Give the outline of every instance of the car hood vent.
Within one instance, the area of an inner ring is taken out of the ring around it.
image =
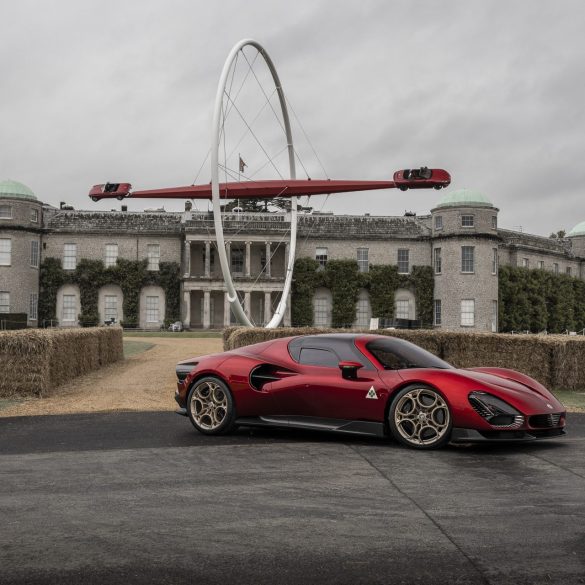
[[[295,375],[295,372],[272,364],[261,364],[253,369],[250,374],[250,384],[253,389],[260,391],[262,390],[264,385],[270,382],[276,381]]]

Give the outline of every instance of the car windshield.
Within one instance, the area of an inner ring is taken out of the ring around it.
[[[451,365],[425,350],[412,343],[396,338],[389,338],[387,339],[377,339],[366,344],[367,349],[380,363],[385,369],[392,370],[412,368],[428,368],[449,369],[453,367]]]

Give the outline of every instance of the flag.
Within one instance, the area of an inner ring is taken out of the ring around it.
[[[240,155],[239,157],[239,172],[242,173],[243,173],[246,167],[248,166],[244,161]]]

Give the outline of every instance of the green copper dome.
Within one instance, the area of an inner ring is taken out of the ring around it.
[[[583,221],[576,225],[571,229],[567,235],[567,237],[580,236],[584,236],[585,234],[585,221]]]
[[[482,193],[478,191],[466,189],[462,189],[444,194],[437,205],[438,208],[445,207],[465,206],[474,207],[494,207],[491,201]]]
[[[7,198],[14,198],[36,200],[37,199],[32,190],[28,187],[20,182],[9,180],[0,181],[0,198],[6,197]]]

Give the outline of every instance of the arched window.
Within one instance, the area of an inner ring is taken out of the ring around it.
[[[395,293],[395,313],[394,315],[395,319],[403,319],[414,320],[416,317],[416,303],[414,293],[408,289],[397,289]]]
[[[123,319],[123,294],[121,288],[116,285],[107,285],[100,288],[98,295],[98,307],[100,318],[100,323],[115,323],[119,324]]]
[[[80,302],[80,293],[78,285],[68,284],[59,288],[57,295],[57,300],[56,315],[60,326],[67,327],[79,326],[78,317],[81,311]]]
[[[313,299],[314,323],[314,327],[331,327],[332,323],[332,296],[330,291],[325,288],[318,288],[315,292]]]
[[[372,315],[370,299],[368,291],[362,288],[359,292],[356,309],[356,316],[354,324],[354,327],[362,329],[365,328],[369,328],[370,322]]]
[[[140,297],[140,327],[146,329],[158,329],[164,324],[166,307],[165,296],[163,289],[158,286],[147,286],[142,289]]]

